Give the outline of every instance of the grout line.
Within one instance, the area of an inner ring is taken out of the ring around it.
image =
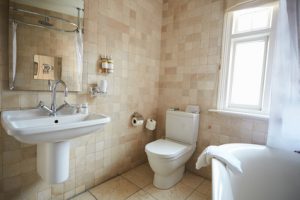
[[[106,183],[107,182],[115,178],[120,176],[121,177],[127,180],[135,185],[139,188],[141,189],[143,189],[136,184],[124,176],[122,175],[140,166],[145,164],[144,162],[143,164],[136,166],[136,167],[129,170],[120,174],[117,174],[117,175],[110,178],[109,178],[103,182],[94,186],[91,188],[90,188],[87,190],[85,191],[89,191],[93,189],[94,189],[94,188]]]
[[[197,191],[197,189],[206,181],[204,180],[208,180],[208,179],[201,177],[204,179],[197,187],[196,186],[194,190],[193,188],[193,190],[185,199],[185,200],[189,198],[194,192],[197,192],[203,195],[207,196],[207,195]]]
[[[65,200],[70,200],[75,198],[88,191],[84,191],[80,193],[79,193],[74,196],[68,198]],[[52,200],[52,196],[51,194],[51,198]]]
[[[191,196],[192,196],[193,193],[197,190],[198,186],[193,190],[192,190],[190,194],[185,198],[185,200],[189,198]]]
[[[140,189],[142,189],[142,187],[138,186],[138,185],[129,179],[125,177],[121,174],[120,176],[128,181],[136,186]]]
[[[197,189],[200,185],[204,183],[206,179],[201,176],[198,175],[194,173],[187,170],[186,170],[184,174],[185,177],[187,175],[187,171],[188,172],[192,174],[200,177],[203,178],[203,182],[202,180],[191,192],[185,199],[185,200],[189,198],[196,190],[197,192]],[[191,187],[183,183],[182,184],[184,185],[191,188]]]
[[[94,199],[98,200],[97,197],[88,190],[87,192],[92,196],[94,197]]]
[[[132,169],[128,171],[121,174],[120,176],[127,180],[135,185],[139,188],[142,189],[146,187],[152,183],[145,185],[147,186],[141,187],[139,186],[128,178],[124,176],[123,175],[128,172],[135,169],[136,168],[145,164],[146,163],[139,165]]]
[[[152,182],[146,185],[141,189],[143,189],[149,186],[149,185],[153,185],[153,180]]]
[[[128,172],[126,172],[122,174],[119,176],[121,176],[125,179],[129,181],[131,183],[135,185],[139,188],[139,190],[128,197],[127,199],[134,195],[135,194],[142,190],[143,191],[147,194],[149,194],[153,199],[158,200],[160,199],[158,199],[145,190],[143,189],[149,186],[150,185],[152,185],[152,183],[150,183],[142,187],[139,186],[128,178],[122,175]],[[136,168],[140,166],[145,164],[146,163],[142,164],[136,167]],[[134,168],[130,170],[129,171],[136,169]]]
[[[151,195],[152,194],[148,192],[143,189],[141,189],[139,190],[128,197],[127,196],[126,200],[128,199],[135,194],[142,190],[144,192],[152,197],[153,199],[158,200],[160,200],[155,197]],[[150,185],[150,184],[149,183],[149,185]]]
[[[140,190],[137,191],[127,197],[126,200],[130,198],[132,196],[139,192]]]
[[[145,188],[152,184],[152,182],[148,184],[146,184],[146,185],[141,187],[126,177],[121,174],[120,176],[121,176],[125,179],[131,183],[135,185],[139,188],[143,190]]]
[[[142,190],[151,196],[153,198],[157,200],[160,200],[158,199],[150,193],[144,190]]]
[[[192,197],[192,195],[196,190],[197,192],[198,187],[202,184],[205,182],[203,181],[198,185],[196,185],[198,186],[194,188],[196,189],[191,190],[193,191],[184,199],[188,199],[191,195]]]
[[[88,191],[89,191],[103,184],[104,184],[109,181],[122,175],[120,174],[118,174],[105,180],[99,184],[95,185],[87,190]]]

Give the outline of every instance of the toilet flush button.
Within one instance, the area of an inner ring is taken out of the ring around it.
[[[194,113],[198,114],[199,112],[200,114],[200,110],[199,106],[195,105],[187,105],[185,112]]]

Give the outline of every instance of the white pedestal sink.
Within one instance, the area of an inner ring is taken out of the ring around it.
[[[104,127],[106,123],[110,122],[110,117],[103,115],[80,114],[80,113],[68,115],[47,116],[49,115],[40,109],[33,109],[29,110],[7,111],[2,112],[1,119],[2,124],[8,135],[13,136],[22,143],[37,144],[37,170],[40,176],[46,181],[51,184],[60,183],[68,179],[69,173],[69,162],[70,144],[69,140],[73,138],[89,134]]]

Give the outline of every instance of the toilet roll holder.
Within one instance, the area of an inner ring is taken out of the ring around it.
[[[134,112],[131,117],[131,124],[135,127],[140,126],[144,124],[144,118],[140,113],[136,112]]]
[[[132,117],[135,117],[144,119],[142,115],[140,113],[136,112],[135,111],[132,115]]]

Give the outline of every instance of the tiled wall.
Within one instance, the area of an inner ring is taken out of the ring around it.
[[[158,105],[158,83],[159,77],[160,55],[162,8],[162,1],[158,0],[122,0],[86,0],[85,9],[84,60],[84,88],[86,92],[88,84],[94,84],[107,77],[108,82],[108,95],[92,98],[84,92],[78,94],[74,93],[70,94],[67,100],[72,103],[78,103],[89,102],[89,111],[110,115],[113,121],[106,126],[104,131],[99,132],[72,140],[71,146],[70,175],[69,180],[62,184],[50,185],[42,181],[36,173],[36,146],[22,144],[6,134],[2,128],[0,136],[0,199],[50,199],[66,199],[133,167],[146,161],[146,156],[144,152],[144,145],[153,139],[153,135],[141,127],[133,128],[129,123],[131,114],[136,110],[146,117],[156,117]],[[50,92],[12,92],[7,90],[8,82],[7,40],[8,0],[2,0],[0,4],[0,86],[1,96],[0,100],[2,110],[26,108],[36,106],[40,99],[49,104],[50,98]],[[106,77],[98,73],[97,62],[100,54],[110,54],[114,57],[115,72]],[[62,104],[63,98],[61,93],[57,98]]]
[[[208,109],[216,108],[216,103],[222,40],[222,36],[224,12],[225,0],[165,0],[163,6],[163,20],[162,33],[161,56],[160,78],[159,89],[159,136],[163,135],[164,131],[164,127],[165,112],[168,107],[177,107],[184,109],[187,104],[195,104],[201,107],[200,126],[197,149],[192,158],[188,164],[189,169],[204,176],[210,176],[209,168],[198,171],[194,169],[196,159],[204,148],[209,145],[218,145],[218,144],[242,142],[264,144],[267,130],[267,125],[266,121],[215,114],[208,112]]]

